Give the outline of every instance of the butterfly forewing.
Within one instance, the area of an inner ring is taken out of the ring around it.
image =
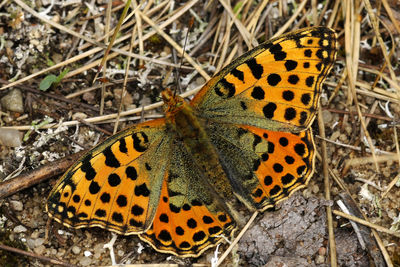
[[[229,123],[246,124],[266,129],[276,130],[299,131],[308,127],[314,118],[321,92],[321,84],[334,62],[336,51],[336,37],[333,31],[324,27],[314,27],[293,32],[266,42],[238,58],[226,67],[206,84],[204,88],[192,99],[192,104],[198,112],[198,116],[222,123]]]
[[[167,162],[157,155],[168,153],[170,136],[166,133],[164,119],[144,123],[127,129],[112,137],[93,149],[80,160],[72,166],[60,180],[51,193],[48,200],[47,209],[51,216],[63,224],[77,228],[98,226],[112,230],[119,233],[129,234],[143,232],[149,228],[154,217],[160,196],[161,186]]]

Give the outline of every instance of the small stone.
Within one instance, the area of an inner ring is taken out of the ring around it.
[[[350,135],[352,134],[353,130],[353,129],[350,125],[346,125],[348,126],[344,126],[346,127],[344,128],[347,134]]]
[[[80,253],[81,252],[81,248],[77,246],[73,246],[72,248],[72,252],[76,255]]]
[[[83,120],[87,118],[87,115],[85,113],[79,112],[77,112],[73,114],[72,117],[73,120],[77,120],[79,119]]]
[[[23,100],[21,91],[18,89],[14,89],[12,90],[0,100],[1,102],[2,107],[6,109],[7,110],[15,112],[22,113],[24,112],[23,104]]]
[[[325,124],[327,124],[331,122],[333,117],[331,112],[327,110],[323,110],[322,112],[322,116]]]
[[[39,247],[39,246],[43,245],[44,241],[45,241],[44,238],[37,238],[35,241],[35,247]]]
[[[27,245],[30,249],[34,249],[35,247],[35,240],[34,240],[30,238],[28,238],[26,243]]]
[[[334,131],[336,132],[332,133],[331,137],[329,139],[332,141],[336,141],[340,135],[340,131]]]
[[[79,263],[83,266],[90,266],[92,261],[92,259],[87,257],[82,257],[79,262],[81,262]]]
[[[13,129],[8,129],[0,128],[0,144],[3,144],[4,146],[11,147],[17,147],[21,146],[22,142],[22,138],[23,134],[17,130]]]
[[[15,238],[14,234],[10,234],[9,236],[9,240],[12,242],[16,241],[15,240]]]
[[[318,254],[324,256],[326,253],[327,249],[324,247],[320,247],[318,251]]]
[[[11,208],[15,210],[16,211],[22,211],[23,209],[23,203],[21,201],[17,201],[11,200],[10,203]]]
[[[133,98],[131,94],[129,92],[125,91],[125,93],[122,97],[122,103],[124,106],[131,105],[133,102]],[[121,101],[121,94],[123,90],[124,89],[114,89],[114,96],[117,101]]]
[[[342,142],[346,142],[348,140],[347,135],[343,134],[342,133],[339,137],[339,140]]]
[[[82,98],[89,103],[91,103],[95,101],[95,96],[93,92],[87,92],[83,94]]]
[[[325,261],[325,257],[321,255],[317,255],[315,259],[315,263],[318,264],[323,264]]]
[[[27,230],[24,226],[20,225],[19,225],[15,227],[13,231],[16,233],[20,233],[28,231]]]
[[[312,192],[315,194],[317,194],[319,192],[319,188],[318,185],[315,184],[312,188]]]
[[[44,245],[42,245],[37,247],[36,247],[33,249],[36,254],[42,255],[46,249]]]
[[[122,250],[118,250],[117,254],[120,258],[121,257],[124,255],[124,251]]]
[[[84,250],[84,256],[87,257],[91,256],[93,254],[91,252],[86,250],[85,252]]]
[[[39,231],[35,230],[37,231],[35,231],[31,234],[31,238],[34,239],[40,238],[39,237],[40,234]]]

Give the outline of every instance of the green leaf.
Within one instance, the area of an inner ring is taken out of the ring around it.
[[[67,69],[66,67],[58,76],[56,76],[52,74],[46,76],[41,82],[39,86],[40,90],[45,91],[47,91],[52,85],[55,87],[60,83],[63,78],[69,71],[68,67]]]
[[[56,84],[57,82],[57,84],[61,82],[61,81],[64,77],[69,71],[69,69],[67,68],[63,70],[57,77]]]
[[[40,90],[45,91],[46,91],[50,88],[53,83],[57,81],[57,76],[51,74],[49,75],[48,75],[41,81],[39,86]]]

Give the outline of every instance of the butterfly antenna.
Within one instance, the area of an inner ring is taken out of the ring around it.
[[[183,64],[184,54],[185,54],[185,50],[187,43],[189,33],[191,30],[193,26],[194,22],[194,18],[192,17],[189,22],[189,24],[188,29],[186,34],[183,48],[182,53],[180,60],[179,67],[175,69],[176,71],[176,75],[175,75],[177,87],[174,91],[174,97],[176,94],[177,89],[178,87],[181,92],[180,78],[179,80],[181,68]]]

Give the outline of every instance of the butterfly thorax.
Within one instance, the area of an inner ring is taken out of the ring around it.
[[[232,199],[233,193],[229,180],[221,166],[217,152],[211,142],[204,128],[204,121],[198,117],[190,104],[181,97],[173,93],[170,89],[167,89],[162,92],[162,96],[164,101],[164,108],[167,127],[176,133],[178,138],[184,143],[186,149],[193,157],[198,166],[202,170],[205,175],[205,183],[209,185],[222,197]]]

